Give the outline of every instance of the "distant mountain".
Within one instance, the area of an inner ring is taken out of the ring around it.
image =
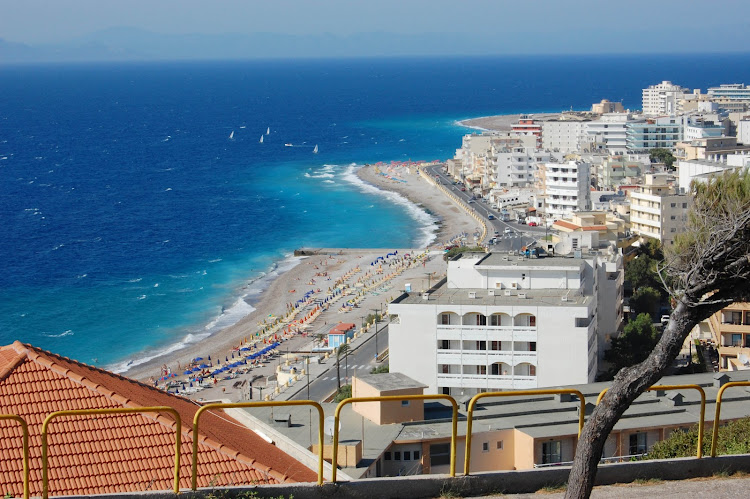
[[[160,34],[133,28],[112,28],[87,35],[61,44],[32,46],[0,40],[0,63],[31,62],[158,60],[171,59],[235,59],[341,57],[370,56],[439,55],[481,54],[486,52],[486,45],[479,39],[456,34],[415,34],[369,33],[341,36],[329,34],[315,35],[295,35],[268,33],[211,35],[207,34],[176,35]]]

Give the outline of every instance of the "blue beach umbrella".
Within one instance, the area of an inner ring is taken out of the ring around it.
[[[190,370],[188,370],[182,373],[185,375],[188,375],[192,373],[192,371]]]
[[[203,359],[202,357],[196,357],[194,360],[195,362],[200,361],[204,360]]]

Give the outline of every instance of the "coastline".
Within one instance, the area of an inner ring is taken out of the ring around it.
[[[481,131],[495,131],[502,132],[511,130],[513,124],[517,123],[522,114],[508,114],[504,115],[487,116],[467,119],[458,121],[457,125],[474,129]],[[563,113],[550,113],[522,113],[532,115],[536,119],[545,121],[559,117]]]
[[[278,263],[273,277],[261,279],[261,288],[257,294],[244,296],[243,301],[253,309],[236,322],[208,335],[175,351],[170,351],[171,346],[165,348],[166,352],[125,370],[122,374],[127,377],[144,381],[157,379],[165,367],[171,372],[181,374],[184,367],[197,357],[217,359],[225,359],[242,344],[253,338],[263,320],[270,316],[282,316],[287,305],[303,297],[306,292],[320,289],[318,296],[322,296],[332,284],[352,272],[356,267],[365,268],[372,261],[391,250],[385,249],[343,249],[330,255],[326,254],[307,257],[290,257]],[[404,203],[412,204],[432,219],[435,227],[429,234],[416,234],[414,241],[429,241],[433,246],[452,239],[464,232],[474,232],[477,222],[464,211],[450,201],[433,185],[422,178],[414,167],[396,167],[390,172],[400,180],[394,181],[376,173],[376,166],[365,166],[353,169],[353,174],[369,187],[396,194],[405,199]],[[290,258],[298,259],[298,264],[288,267],[281,264]],[[398,250],[400,254],[408,252],[415,253],[415,247]],[[412,282],[424,276],[422,272],[411,275]],[[325,329],[329,321],[324,319],[322,327],[316,324],[316,329]],[[389,300],[373,297],[379,300],[379,305],[384,305]],[[357,324],[361,317],[357,316],[348,320]],[[328,274],[323,278],[319,275],[323,272]],[[248,286],[257,284],[249,281]]]

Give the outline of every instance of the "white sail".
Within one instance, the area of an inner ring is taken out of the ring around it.
[[[316,144],[313,150],[313,153],[316,154],[318,153],[318,145]]]
[[[229,138],[231,141],[234,137],[234,131],[235,130],[231,131],[230,136],[229,134]]]
[[[259,141],[259,143],[263,143],[264,141],[264,137],[262,134]]]
[[[270,135],[270,127],[268,127],[266,133],[266,135]]]

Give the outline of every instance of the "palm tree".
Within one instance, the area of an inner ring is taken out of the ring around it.
[[[342,344],[337,348],[336,353],[337,380],[337,385],[339,393],[341,389],[340,374],[340,364],[341,356],[344,355],[344,356],[348,355],[348,351],[350,350],[350,346],[347,344]]]

